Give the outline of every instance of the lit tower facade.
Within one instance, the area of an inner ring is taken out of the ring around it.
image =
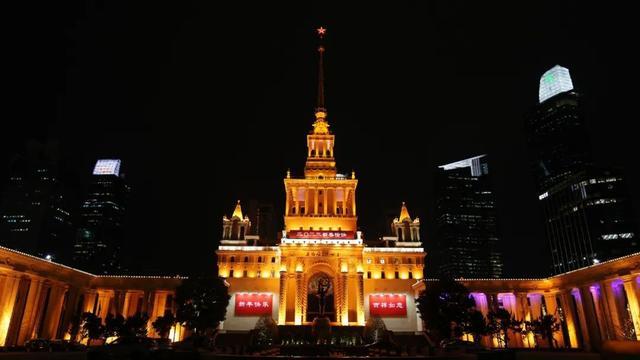
[[[369,316],[381,316],[389,329],[400,331],[417,331],[421,324],[416,315],[414,286],[423,275],[423,262],[425,254],[419,238],[419,219],[411,220],[404,204],[400,216],[392,225],[399,236],[382,247],[367,247],[357,226],[356,190],[358,182],[354,172],[343,174],[338,172],[334,155],[335,136],[331,133],[324,100],[324,75],[323,62],[325,48],[322,42],[326,30],[321,27],[318,31],[321,43],[318,48],[319,64],[318,95],[312,131],[306,136],[307,158],[303,176],[295,177],[288,170],[284,180],[285,194],[284,228],[280,242],[275,246],[257,246],[263,241],[234,240],[228,239],[227,232],[217,251],[219,276],[227,278],[232,296],[223,327],[228,330],[241,331],[253,329],[260,315],[270,315],[281,325],[310,325],[316,318],[327,317],[334,326],[362,326]]]

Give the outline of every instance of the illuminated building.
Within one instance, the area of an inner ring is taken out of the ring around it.
[[[541,103],[552,97],[561,93],[573,90],[573,83],[568,69],[558,65],[556,65],[542,75],[540,79],[539,92],[539,102]]]
[[[82,203],[78,216],[78,226],[74,248],[74,255],[73,262],[77,267],[100,274],[117,273],[122,271],[120,260],[124,237],[123,224],[128,193],[129,189],[120,174],[121,161],[116,159],[102,159],[97,161],[92,174],[92,180],[89,186],[86,198]]]
[[[288,172],[284,180],[285,195],[284,226],[281,239],[276,246],[257,246],[255,239],[236,237],[228,230],[230,221],[236,221],[238,228],[243,221],[239,204],[230,219],[223,218],[223,238],[217,251],[219,275],[227,278],[232,296],[224,326],[224,330],[247,331],[253,328],[259,315],[270,313],[279,325],[302,325],[311,323],[319,313],[315,290],[320,278],[329,280],[326,314],[334,325],[363,325],[370,312],[389,306],[385,320],[388,328],[400,331],[416,331],[418,326],[412,285],[423,276],[424,253],[419,238],[419,219],[412,221],[404,204],[399,218],[394,220],[396,238],[389,238],[385,247],[366,247],[357,225],[356,191],[358,183],[355,173],[343,174],[338,172],[334,155],[335,135],[331,132],[324,101],[323,60],[325,48],[321,44],[319,50],[319,80],[317,105],[311,132],[306,136],[307,158],[303,176],[297,177]]]
[[[499,244],[495,195],[490,181],[486,155],[481,155],[440,166],[436,178],[435,241],[430,253],[430,269],[439,276],[458,278],[501,278],[503,265]]]
[[[628,190],[620,171],[594,165],[580,95],[573,90],[573,85],[567,69],[556,66],[543,75],[540,81],[541,102],[527,115],[526,128],[532,167],[540,203],[544,213],[546,235],[551,254],[552,273],[560,273],[639,251],[640,247]]]
[[[325,107],[321,114],[316,114],[316,126],[308,138],[310,149],[304,177],[296,178],[288,174],[284,180],[286,192],[285,225],[282,238],[276,246],[261,246],[241,205],[237,203],[230,217],[223,217],[222,239],[217,251],[219,275],[227,279],[231,299],[221,331],[249,332],[262,315],[271,316],[280,325],[306,325],[315,317],[313,286],[320,275],[329,278],[331,287],[327,314],[335,325],[362,325],[370,315],[380,316],[388,328],[398,333],[419,331],[423,328],[414,304],[415,297],[436,280],[423,278],[423,259],[425,255],[420,242],[420,219],[411,218],[407,205],[400,206],[399,216],[389,224],[393,235],[382,238],[385,246],[367,247],[357,227],[357,210],[355,201],[356,175],[342,176],[336,171],[332,150],[334,137],[329,133]],[[22,345],[29,338],[67,338],[71,318],[86,311],[105,319],[109,313],[128,316],[138,311],[150,314],[149,324],[167,311],[175,312],[174,292],[183,279],[179,277],[120,276],[97,275],[0,246],[0,346]],[[560,347],[597,350],[604,339],[621,340],[633,336],[640,341],[640,252],[549,277],[530,279],[457,279],[470,290],[477,309],[484,314],[493,309],[504,308],[521,321],[536,319],[543,314],[552,314],[562,320],[562,330],[553,336]],[[511,347],[546,347],[545,339],[522,336],[510,331]],[[172,341],[183,339],[189,332],[177,325],[171,332]],[[316,148],[319,137],[325,142]],[[157,335],[150,329],[150,336]]]
[[[4,190],[0,207],[0,245],[18,249],[41,257],[50,256],[59,261],[69,261],[72,243],[68,240],[73,237],[73,225],[69,202],[59,177],[58,163],[53,155],[55,149],[49,144],[43,144],[33,141],[27,144],[27,150],[25,155],[17,157],[11,165],[9,178]]]

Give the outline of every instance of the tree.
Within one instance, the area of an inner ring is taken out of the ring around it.
[[[464,325],[468,318],[470,311],[474,309],[475,304],[466,287],[452,279],[445,278],[435,282],[430,282],[426,283],[426,290],[422,291],[416,301],[420,316],[425,323],[426,330],[438,340],[454,337],[458,337],[462,335],[464,331]]]
[[[543,315],[539,318],[532,321],[532,326],[534,334],[538,335],[547,340],[549,345],[549,348],[553,348],[555,340],[553,336],[555,332],[560,330],[561,326],[560,322],[557,321],[556,317],[550,314],[546,314],[548,315]]]
[[[156,333],[163,339],[168,338],[171,328],[176,324],[176,319],[171,311],[167,311],[164,316],[158,317],[152,324],[153,327]]]
[[[111,337],[118,337],[123,335],[124,330],[125,318],[119,314],[115,316],[111,313],[106,316],[105,320],[104,329],[104,336],[108,338]]]
[[[508,331],[510,330],[518,332],[520,331],[521,322],[515,319],[506,309],[501,308],[497,310],[489,312],[488,316],[488,320],[489,332],[500,341],[504,342],[505,348],[508,348]]]
[[[473,335],[474,342],[479,343],[483,337],[489,333],[489,328],[486,320],[484,316],[480,311],[474,309],[467,312],[467,319],[464,324],[463,327],[464,332]]]
[[[132,316],[128,317],[125,321],[123,326],[123,330],[120,336],[137,337],[147,337],[147,325],[149,320],[149,316],[145,313],[138,312]]]
[[[387,330],[384,321],[378,316],[372,316],[366,321],[363,333],[363,338],[364,342],[369,344],[381,341],[384,339],[385,334]]]
[[[80,324],[80,329],[82,339],[88,338],[90,344],[92,340],[103,338],[104,334],[104,329],[101,318],[90,312],[86,312],[81,315]]]
[[[75,314],[70,319],[69,325],[68,332],[69,335],[71,340],[76,341],[81,329],[81,315]]]
[[[259,318],[253,331],[252,345],[263,346],[270,346],[276,344],[278,337],[278,328],[276,322],[269,315],[264,315]]]
[[[185,326],[198,335],[208,334],[213,335],[217,332],[217,328],[220,322],[225,320],[226,311],[230,298],[227,287],[223,279],[219,278],[204,277],[185,279],[176,291],[176,300],[178,305],[177,316],[177,321]]]

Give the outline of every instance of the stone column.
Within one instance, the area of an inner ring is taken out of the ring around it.
[[[577,326],[574,314],[577,312],[573,304],[573,300],[570,298],[574,295],[567,291],[563,291],[560,296],[563,312],[565,319],[569,335],[569,344],[571,348],[577,348],[581,345],[578,343],[577,332],[582,330]]]
[[[336,187],[332,189],[333,195],[332,208],[333,206],[333,215],[336,215],[337,213],[337,198],[338,188]]]
[[[0,275],[0,346],[5,346],[7,334],[9,329],[9,325],[11,320],[20,278],[10,275]]]
[[[17,340],[17,345],[22,345],[25,341],[35,337],[36,336],[35,332],[38,318],[38,309],[39,301],[43,294],[43,281],[40,279],[32,278],[29,288],[27,299]],[[46,291],[44,291],[44,295],[46,296]]]
[[[313,200],[314,208],[314,215],[318,215],[319,196],[319,191],[318,187],[315,187],[313,192],[314,202]]]
[[[625,340],[621,330],[622,328],[619,304],[616,298],[616,292],[620,291],[614,288],[614,280],[606,280],[606,281],[599,283],[603,300],[603,304],[606,309],[608,314],[607,319],[612,331],[613,340]]]
[[[52,285],[43,325],[41,332],[41,337],[51,339],[56,337],[66,292],[68,287],[60,285]]]
[[[296,217],[297,216],[301,215],[299,213],[300,209],[299,208],[298,193],[298,189],[294,187],[293,189],[292,187],[294,205],[295,213]]]
[[[286,321],[287,287],[287,272],[284,270],[280,270],[280,278],[279,285],[280,283],[279,296],[278,321],[278,325],[285,325]]]
[[[605,315],[605,307],[604,307],[602,294],[603,292],[599,285],[589,286],[589,289],[597,318],[597,322],[599,326],[601,339],[604,340],[611,340],[613,335],[611,330],[610,332],[610,324]]]
[[[296,288],[295,305],[296,305],[295,312],[295,316],[294,320],[296,325],[301,325],[303,320],[303,299],[302,299],[304,283],[303,282],[303,274],[300,270],[300,272],[296,272],[295,279],[296,284]]]
[[[535,320],[540,318],[542,315],[542,295],[537,293],[531,293],[533,294],[528,294],[528,296],[530,303],[530,310],[531,320]]]
[[[597,315],[594,310],[595,308],[589,287],[581,287],[579,290],[579,300],[578,305],[579,309],[578,314],[579,315],[583,331],[583,337],[585,339],[585,343],[589,342],[589,346],[585,345],[585,349],[599,351],[601,343],[601,334],[600,332],[601,326],[598,322]],[[588,336],[584,336],[585,332]]]
[[[5,345],[10,346],[17,345],[18,337],[21,324],[21,319],[26,305],[28,292],[30,284],[30,280],[26,277],[18,278],[17,290],[16,290],[14,299],[7,330],[6,332]]]
[[[96,310],[96,315],[101,318],[103,322],[106,318],[106,317],[109,312],[109,308],[112,297],[112,293],[109,291],[98,291],[98,306]]]
[[[289,210],[291,205],[290,202],[290,189],[286,189],[285,194],[286,192],[285,211],[285,216],[288,216],[289,214]]]
[[[519,292],[516,295],[515,311],[516,309],[515,316],[516,320],[522,322],[526,320],[531,320],[531,316],[528,304],[527,297],[527,293],[523,293]],[[516,343],[518,346],[531,348],[535,346],[535,341],[532,334],[527,334],[526,338],[522,338],[521,334],[516,333],[514,337],[516,338]]]
[[[355,188],[353,188],[352,191],[352,200],[351,198],[352,204],[352,216],[356,216],[356,195]]]
[[[633,324],[635,330],[636,340],[640,341],[640,305],[635,291],[632,277],[626,277],[623,281],[623,286],[626,296],[631,314],[630,313]]]
[[[364,277],[362,271],[358,271],[357,275],[358,287],[358,300],[357,305],[358,303],[357,314],[357,323],[361,326],[365,324],[365,319],[364,296]]]
[[[544,294],[546,313],[552,315],[556,318],[556,321],[561,322],[560,317],[558,313],[558,307],[555,293],[546,293]],[[557,347],[564,347],[564,340],[562,334],[562,330],[554,333],[553,337],[556,342],[553,346],[557,345]]]
[[[328,211],[328,192],[327,188],[323,188],[323,194],[324,198],[323,205],[323,211],[324,215],[327,215]]]
[[[87,290],[84,295],[83,312],[89,312],[95,314],[96,314],[97,308],[94,307],[96,301],[97,293],[95,290],[91,289],[92,290]]]
[[[349,306],[348,301],[349,303],[348,284],[348,272],[342,272],[341,275],[341,318],[340,320],[342,325],[349,325],[349,320],[348,316],[349,312]]]

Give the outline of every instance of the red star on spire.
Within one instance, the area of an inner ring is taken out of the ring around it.
[[[326,31],[326,29],[321,26],[317,30],[317,32],[321,39],[325,35]]]

